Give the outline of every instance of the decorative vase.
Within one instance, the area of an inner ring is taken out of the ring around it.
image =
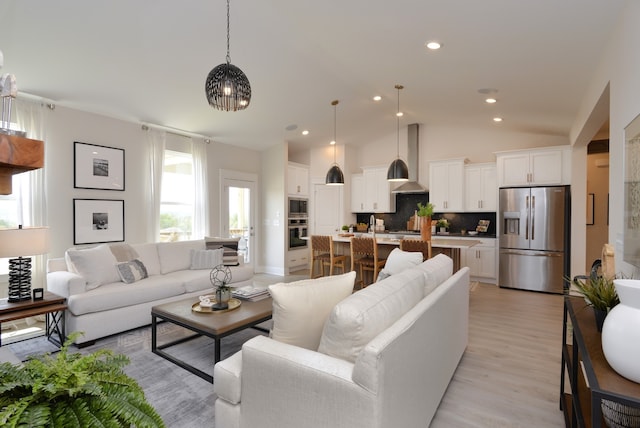
[[[620,303],[610,310],[606,317],[602,330],[602,347],[606,360],[615,371],[627,379],[640,383],[640,343],[640,280],[615,279],[614,283]]]
[[[419,217],[421,222],[420,225],[421,236],[421,240],[426,241],[430,241],[432,236],[431,231],[431,217],[429,216],[421,216],[423,217]]]
[[[231,298],[231,290],[229,289],[225,289],[223,290],[219,288],[216,291],[216,300],[221,303],[227,303]]]

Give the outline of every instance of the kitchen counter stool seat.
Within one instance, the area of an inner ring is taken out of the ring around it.
[[[432,250],[431,241],[428,241],[416,239],[402,239],[400,242],[400,250],[404,251],[413,252],[422,252],[423,256],[423,260],[429,260],[432,256]]]
[[[342,269],[342,273],[346,273],[346,255],[335,255],[332,236],[320,235],[312,235],[310,239],[311,245],[310,249],[311,255],[310,278],[316,278],[321,276],[325,276],[325,267],[329,267],[329,275],[333,275],[333,271],[334,267],[338,267]],[[316,264],[319,264],[320,270],[320,274],[315,275],[315,268]]]
[[[359,279],[356,284],[360,283],[362,288],[376,281],[380,270],[384,268],[386,262],[386,258],[378,258],[378,245],[375,238],[365,237],[352,237],[350,241],[351,269],[353,272],[358,266]],[[364,276],[365,272],[372,272],[372,282],[365,282]]]

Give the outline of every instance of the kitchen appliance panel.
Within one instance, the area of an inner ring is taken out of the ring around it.
[[[533,250],[554,251],[563,251],[565,244],[565,187],[533,187],[530,193],[530,220],[529,224],[530,230],[529,236],[530,240],[530,244],[529,248]]]
[[[499,281],[500,287],[523,289],[560,294],[563,293],[564,282],[565,256],[565,252],[553,252],[526,250],[515,250],[501,249],[499,255]]]
[[[499,246],[503,248],[529,248],[528,221],[528,207],[530,195],[529,188],[504,188],[500,189],[499,198],[500,213],[499,214]]]

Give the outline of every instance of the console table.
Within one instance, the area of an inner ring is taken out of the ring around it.
[[[601,343],[601,334],[597,331],[593,309],[587,306],[583,297],[566,296],[564,305],[562,358],[560,390],[560,407],[564,414],[566,427],[599,427],[606,426],[602,415],[601,400],[604,399],[640,409],[640,384],[631,381],[617,374],[608,364],[603,353]],[[565,374],[570,381],[565,393]],[[571,341],[566,340],[572,335]]]
[[[11,321],[41,315],[45,315],[46,333],[47,339],[60,348],[65,341],[65,311],[67,308],[66,299],[55,294],[45,291],[43,299],[39,300],[27,300],[19,302],[10,302],[6,299],[0,299],[0,324]]]

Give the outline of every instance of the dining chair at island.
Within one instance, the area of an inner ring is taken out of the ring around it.
[[[385,267],[386,258],[379,258],[378,253],[378,245],[376,239],[371,237],[351,237],[350,242],[351,271],[358,269],[358,277],[355,284],[360,284],[362,289],[370,284],[376,282],[380,270]],[[364,276],[365,272],[372,272],[372,278],[371,282],[366,282]]]
[[[333,270],[335,266],[341,268],[341,273],[346,273],[346,255],[339,255],[335,254],[332,236],[324,235],[312,235],[310,238],[310,249],[311,255],[310,278],[316,278],[321,276],[325,276],[325,267],[329,267],[329,275],[333,275]],[[320,270],[320,275],[315,275],[315,268],[318,263]]]
[[[431,259],[432,255],[432,246],[430,240],[408,239],[401,239],[399,248],[403,251],[412,252],[421,252],[423,255],[423,260]]]

